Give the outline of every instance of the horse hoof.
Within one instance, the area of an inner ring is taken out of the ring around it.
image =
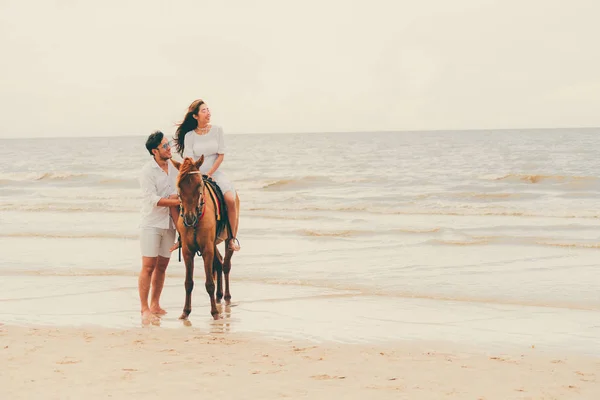
[[[187,320],[189,315],[189,313],[185,313],[185,312],[178,318],[181,320]]]

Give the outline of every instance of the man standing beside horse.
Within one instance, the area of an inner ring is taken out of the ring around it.
[[[173,221],[177,219],[177,212],[180,201],[177,195],[176,182],[178,171],[169,161],[172,156],[169,141],[162,132],[156,131],[147,137],[146,148],[152,157],[143,167],[139,178],[142,194],[142,202],[140,232],[140,244],[142,259],[142,266],[138,280],[138,287],[141,304],[142,323],[157,323],[160,315],[167,314],[161,307],[159,302],[165,279],[166,270],[170,260],[171,253],[170,249],[175,241],[176,227]],[[147,301],[150,294],[150,303]]]

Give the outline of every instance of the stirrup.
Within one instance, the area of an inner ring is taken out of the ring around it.
[[[234,251],[238,251],[241,249],[239,241],[237,238],[233,237],[234,238],[229,239],[228,248]],[[234,243],[234,241],[237,242],[237,247]]]

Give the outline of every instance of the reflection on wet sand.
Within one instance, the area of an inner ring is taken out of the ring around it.
[[[232,312],[231,314],[232,305],[225,303],[218,303],[217,308],[219,312],[219,319],[210,321],[210,334],[223,334],[231,332],[231,320]]]

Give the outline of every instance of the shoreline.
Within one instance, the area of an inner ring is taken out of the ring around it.
[[[306,340],[269,338],[261,334],[233,333],[216,334],[194,327],[174,330],[155,327],[120,329],[93,327],[24,327],[0,324],[0,362],[7,367],[0,376],[0,397],[14,399],[112,398],[116,399],[143,398],[162,398],[178,393],[218,395],[224,398],[260,398],[271,399],[304,397],[326,399],[336,395],[351,399],[369,396],[379,399],[434,399],[443,398],[506,399],[519,398],[552,399],[597,399],[600,394],[600,358],[569,354],[557,355],[540,354],[534,349],[513,353],[479,350],[446,342],[429,342],[414,340],[372,344],[313,343]]]
[[[200,284],[192,297],[192,313],[187,324],[210,334],[259,335],[276,339],[305,340],[315,343],[376,344],[394,343],[399,341],[446,342],[485,350],[519,352],[534,346],[538,353],[577,354],[583,356],[600,357],[599,327],[596,322],[598,311],[492,303],[480,303],[439,299],[379,296],[357,291],[312,286],[267,284],[246,281],[232,286],[233,302],[231,306],[219,305],[222,318],[214,322],[209,313],[208,297]],[[129,330],[141,326],[135,281],[127,276],[5,276],[0,285],[2,292],[0,320],[8,326],[41,327],[48,329],[68,329],[79,326],[88,329],[106,329]],[[167,275],[160,305],[169,313],[161,319],[161,330],[180,331],[190,328],[178,320],[183,305],[184,295],[181,279]]]

